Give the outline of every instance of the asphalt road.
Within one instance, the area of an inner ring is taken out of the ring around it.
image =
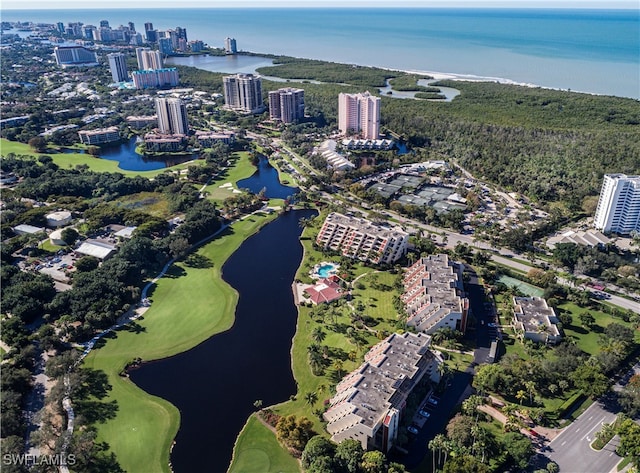
[[[621,459],[615,452],[618,441],[617,436],[600,451],[593,450],[590,445],[595,438],[595,434],[599,431],[603,423],[612,423],[616,417],[616,413],[599,402],[595,402],[577,419],[569,426],[564,429],[547,447],[544,456],[558,464],[562,473],[609,473]]]

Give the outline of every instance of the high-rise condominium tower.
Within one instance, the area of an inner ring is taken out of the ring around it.
[[[111,73],[114,82],[123,82],[128,80],[128,74],[126,62],[126,56],[121,53],[113,53],[107,55]]]
[[[186,108],[183,102],[177,98],[156,98],[155,102],[159,132],[166,134],[177,134],[188,135],[188,124]]]
[[[304,117],[305,104],[304,99],[304,90],[300,89],[286,88],[282,88],[275,91],[269,92],[269,106],[270,118],[274,120],[279,120],[285,123],[291,123]]]
[[[237,46],[235,38],[232,38],[228,37],[226,38],[225,39],[225,52],[228,54],[236,54],[237,52]]]
[[[605,174],[599,200],[594,218],[594,226],[604,232],[612,232],[627,235],[633,232],[640,232],[640,175],[630,176],[623,174]]]
[[[264,109],[262,98],[261,77],[250,74],[238,74],[223,77],[224,94],[226,107],[233,110],[249,113],[261,113]]]
[[[162,55],[161,55],[160,51],[154,50],[149,49],[151,48],[136,48],[136,54],[138,65],[139,70],[151,70],[162,69],[163,67]]]
[[[368,92],[356,94],[351,94],[343,93],[339,94],[339,128],[341,132],[346,135],[359,135],[365,139],[379,139],[380,113],[380,98],[373,96]]]

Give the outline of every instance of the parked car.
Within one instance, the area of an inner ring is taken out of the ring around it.
[[[495,323],[488,323],[487,326],[492,328],[496,328],[497,326],[497,324]]]
[[[412,433],[413,434],[418,434],[418,430],[416,426],[411,425],[407,427],[408,432]]]
[[[425,418],[429,418],[431,414],[428,412],[424,410],[420,410],[418,414]]]
[[[426,401],[429,403],[435,406],[438,404],[438,400],[435,398],[431,397]]]

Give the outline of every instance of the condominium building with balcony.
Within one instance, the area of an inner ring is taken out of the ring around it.
[[[316,243],[323,248],[336,251],[347,257],[377,264],[390,264],[401,258],[406,252],[409,238],[409,234],[399,227],[392,228],[376,224],[368,220],[333,212],[328,215],[316,239]]]
[[[305,105],[304,98],[304,89],[282,88],[268,93],[270,119],[280,121],[287,124],[304,118]]]
[[[182,100],[174,97],[166,98],[157,97],[155,100],[158,129],[161,134],[167,134],[188,135],[189,129],[186,107]]]
[[[366,140],[376,140],[379,138],[380,118],[380,105],[381,101],[380,97],[373,96],[368,92],[355,94],[339,93],[339,114],[338,119],[339,129],[341,133],[348,136],[355,135]]]
[[[407,325],[427,334],[433,334],[436,330],[447,327],[463,332],[466,330],[469,302],[464,295],[462,265],[450,261],[446,254],[438,254],[422,258],[407,269],[403,279],[404,291],[401,299],[404,304],[407,315]]]
[[[153,50],[149,48],[136,48],[136,56],[139,70],[152,70],[161,69],[164,67],[161,52],[157,50]]]
[[[121,139],[118,126],[112,126],[112,127],[90,130],[83,130],[78,133],[81,143],[88,145],[97,145],[115,142],[119,141]]]
[[[228,145],[232,145],[235,140],[235,133],[230,131],[196,131],[195,134],[197,140],[200,146],[207,147],[212,147],[216,143],[223,143]]]
[[[116,82],[126,82],[128,79],[128,72],[126,62],[126,58],[125,54],[121,53],[112,53],[107,55],[108,60],[113,81]]]
[[[262,87],[261,78],[252,74],[236,74],[223,77],[223,83],[225,103],[226,108],[236,111],[248,113],[260,113],[264,110],[264,106],[262,96]]]
[[[616,233],[627,236],[633,232],[640,232],[640,175],[605,174],[594,219],[594,225],[596,229],[606,233]]]
[[[407,333],[401,334],[393,334],[369,350],[362,365],[344,377],[336,387],[336,393],[330,400],[330,408],[322,415],[327,422],[327,430],[334,442],[339,443],[347,439],[358,440],[364,449],[378,449],[386,453],[391,449],[397,438],[400,423],[406,404],[407,399],[417,384],[425,377],[436,383],[440,380],[438,366],[443,360],[429,349],[430,337],[424,334]]]
[[[132,74],[134,85],[136,89],[142,89],[169,86],[175,86],[179,84],[179,76],[176,68],[163,68],[165,69],[146,70],[134,71]]]
[[[97,57],[95,52],[82,46],[60,46],[54,48],[54,53],[57,64],[63,67],[74,66],[94,66],[98,65]]]

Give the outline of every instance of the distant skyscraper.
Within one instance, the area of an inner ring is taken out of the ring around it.
[[[101,20],[100,23],[100,27],[103,28],[109,28],[109,21],[107,20]]]
[[[284,123],[290,123],[304,118],[305,103],[304,100],[304,90],[300,89],[286,88],[282,88],[275,91],[269,92],[269,110],[271,119],[282,121]]]
[[[154,50],[149,49],[151,48],[136,48],[136,56],[139,70],[149,70],[162,69],[163,67],[162,55],[161,55],[160,51]]]
[[[63,33],[65,32],[65,28],[64,23],[60,22],[57,23],[57,28],[58,32]]]
[[[110,68],[112,76],[114,82],[124,82],[128,80],[128,74],[126,62],[126,58],[125,54],[121,53],[113,53],[107,55]]]
[[[167,134],[177,134],[188,135],[188,124],[186,108],[183,102],[177,98],[156,98],[155,101],[158,120],[158,126],[160,133]]]
[[[129,29],[132,33],[136,31],[135,28],[135,26],[133,22],[128,22],[128,27]]]
[[[629,176],[624,174],[605,174],[599,200],[594,218],[594,227],[604,232],[612,232],[627,235],[633,232],[640,232],[640,175]]]
[[[166,37],[164,38],[159,38],[158,41],[158,45],[160,52],[164,55],[170,55],[173,53],[174,49],[173,43],[171,37]]]
[[[379,139],[380,111],[380,98],[372,95],[368,91],[364,93],[355,94],[339,93],[339,126],[340,132],[346,135],[352,134],[359,135],[365,139]]]
[[[261,80],[259,76],[255,76],[251,74],[238,74],[223,77],[223,81],[225,101],[227,108],[248,113],[261,113],[264,109],[262,98]]]
[[[235,38],[232,38],[228,37],[226,38],[225,39],[225,50],[227,54],[236,54],[237,52],[237,46]]]
[[[176,26],[175,31],[179,39],[183,39],[186,43],[187,41],[188,43],[187,32],[186,28],[178,27],[177,28]]]
[[[145,37],[147,41],[155,43],[157,40],[157,33],[154,29],[152,23],[145,23]]]

